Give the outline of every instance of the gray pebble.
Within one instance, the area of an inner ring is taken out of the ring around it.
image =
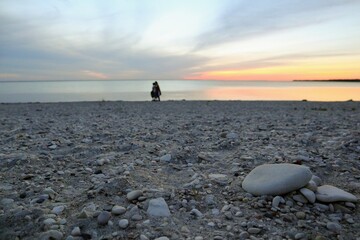
[[[261,229],[252,227],[248,229],[248,233],[252,234],[256,234],[260,233]]]
[[[79,227],[75,227],[71,232],[71,235],[74,236],[80,236],[81,235],[81,231]]]
[[[40,239],[43,240],[61,240],[63,238],[63,234],[59,231],[55,230],[50,230],[46,232],[45,232],[40,235]]]
[[[112,209],[111,212],[112,214],[116,215],[120,215],[125,213],[126,212],[126,208],[123,208],[125,207],[115,205]]]
[[[129,223],[130,222],[126,219],[122,219],[118,221],[120,222],[118,223],[120,228],[124,229],[128,227]]]
[[[342,228],[341,225],[335,222],[328,222],[326,225],[327,229],[329,229],[331,231],[338,233],[340,232]]]
[[[106,225],[110,219],[111,217],[111,216],[110,212],[104,211],[103,211],[98,215],[97,220],[98,224],[101,225]]]
[[[130,202],[131,201],[138,199],[141,195],[142,197],[143,192],[140,190],[135,190],[130,192],[127,194],[127,198]]]

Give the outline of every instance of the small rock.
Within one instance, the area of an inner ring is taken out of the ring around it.
[[[313,181],[317,186],[321,186],[322,182],[321,178],[317,177],[319,176],[314,175],[311,177],[311,181]]]
[[[147,214],[150,216],[159,217],[166,217],[170,216],[170,212],[167,204],[164,199],[160,197],[160,198],[153,199],[149,201],[149,206],[147,210]]]
[[[61,205],[62,206],[57,206],[53,208],[51,212],[57,215],[61,214],[65,208],[65,206]]]
[[[98,224],[101,225],[106,225],[110,219],[111,217],[111,216],[110,212],[104,211],[103,211],[98,215],[97,220]]]
[[[306,213],[301,211],[300,212],[296,212],[295,214],[298,219],[305,219],[306,215]]]
[[[331,231],[338,233],[340,232],[342,228],[341,225],[335,222],[328,222],[326,226],[328,230],[329,229]]]
[[[125,213],[126,212],[126,208],[123,208],[125,207],[115,205],[111,210],[111,213],[115,215],[120,215]]]
[[[80,236],[81,235],[81,231],[79,227],[75,227],[71,232],[71,235],[74,236]]]
[[[143,193],[141,190],[135,190],[130,192],[127,194],[127,199],[130,201],[136,200],[137,199],[144,194]]]
[[[239,236],[239,237],[241,240],[245,240],[249,238],[250,236],[250,234],[249,233],[244,231],[245,232],[241,232]]]
[[[172,158],[171,154],[167,154],[165,155],[161,157],[160,156],[160,161],[165,162],[170,162]]]
[[[252,234],[256,234],[260,233],[261,229],[252,227],[248,229],[248,233]]]
[[[128,227],[129,223],[130,222],[126,219],[122,219],[118,221],[120,222],[118,223],[120,228],[124,229]]]
[[[273,207],[277,208],[281,202],[285,202],[283,198],[280,196],[275,196],[272,201],[272,207]]]
[[[190,214],[194,215],[198,218],[202,218],[203,216],[203,215],[200,211],[196,209],[192,209],[190,212]]]
[[[302,203],[306,203],[309,201],[302,195],[294,195],[292,198],[296,201]]]
[[[304,188],[300,189],[300,191],[305,198],[311,203],[315,203],[316,197],[315,193],[309,189],[307,188]]]
[[[43,221],[44,224],[48,226],[50,226],[56,223],[56,220],[55,220],[51,218],[47,218],[47,219]]]
[[[50,230],[46,232],[45,232],[40,235],[40,240],[61,240],[63,238],[63,234],[59,231],[55,230]]]

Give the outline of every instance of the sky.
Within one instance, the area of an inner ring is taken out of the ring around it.
[[[360,0],[191,0],[85,0],[0,0],[0,81],[33,80],[103,80],[160,79],[253,80],[274,80],[278,81],[300,79],[351,79],[360,78]]]

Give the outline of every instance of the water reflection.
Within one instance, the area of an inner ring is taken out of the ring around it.
[[[305,99],[313,101],[345,101],[351,99],[355,101],[360,101],[360,87],[351,88],[349,87],[295,87],[293,88],[289,87],[277,88],[267,87],[245,88],[247,87],[237,88],[218,87],[216,88],[208,89],[205,93],[205,99],[232,100],[303,100]]]

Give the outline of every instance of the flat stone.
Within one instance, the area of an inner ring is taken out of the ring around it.
[[[315,203],[316,197],[315,193],[309,189],[305,188],[301,188],[303,189],[300,189],[301,194],[311,203]]]
[[[159,197],[161,198],[151,199],[149,202],[149,206],[147,210],[147,214],[150,216],[159,217],[166,217],[170,216],[170,212],[168,206],[166,202],[163,198]]]
[[[280,195],[288,193],[299,189],[303,187],[311,180],[312,174],[309,168],[300,165],[283,163],[285,164],[267,164],[261,165],[252,170],[245,178],[242,184],[243,189],[252,194],[257,196],[262,195]]]
[[[352,194],[345,191],[336,187],[329,185],[325,185],[318,187],[316,194],[316,199],[322,202],[335,202],[339,201],[352,202],[357,202],[357,197]]]
[[[161,157],[160,156],[160,161],[166,162],[170,162],[172,158],[171,154],[167,154],[165,155]]]
[[[51,212],[57,215],[61,214],[65,208],[65,206],[61,205],[62,206],[57,206],[53,208]]]
[[[142,197],[143,192],[140,190],[135,190],[130,192],[127,194],[127,198],[130,202],[131,201],[138,199],[141,195]]]
[[[210,174],[208,175],[211,180],[218,181],[226,181],[228,180],[227,175],[223,174]]]

